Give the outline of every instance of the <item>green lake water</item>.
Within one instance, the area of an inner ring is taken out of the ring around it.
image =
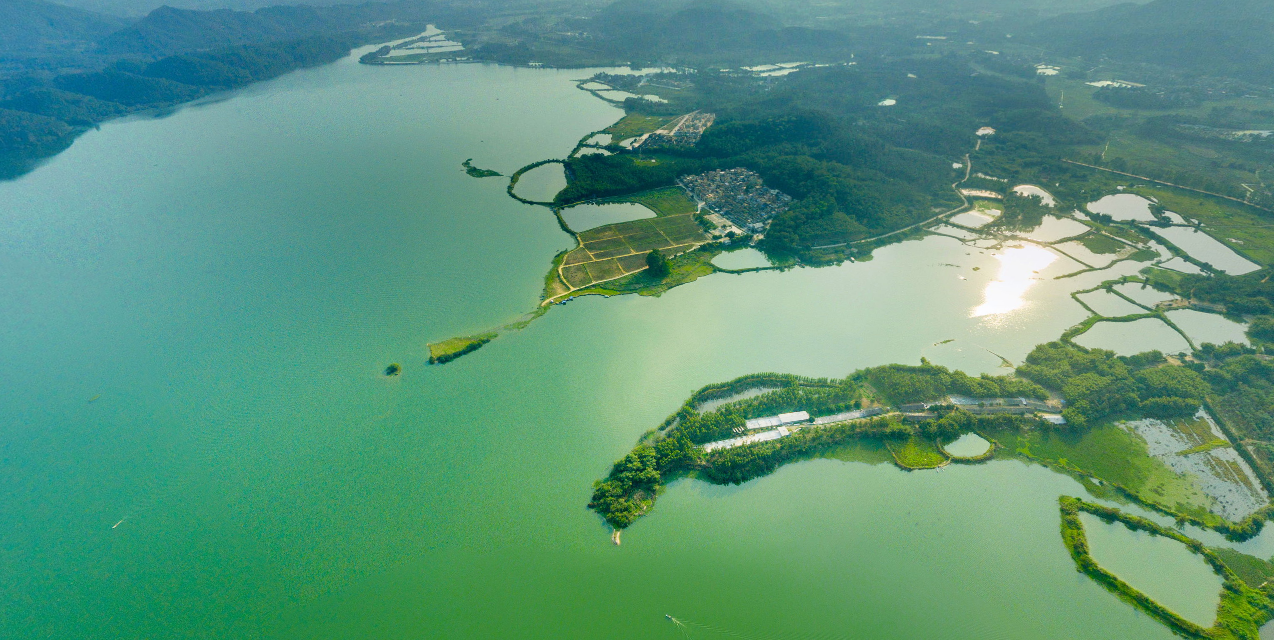
[[[1174,540],[1142,531],[1133,531],[1120,523],[1108,523],[1090,514],[1082,513],[1081,518],[1093,558],[1101,566],[1143,593],[1185,618],[1204,627],[1210,627],[1215,620],[1222,580],[1202,557],[1191,552],[1188,547]]]
[[[0,186],[0,477],[0,638],[682,638],[666,614],[685,620],[691,637],[812,638],[1170,638],[1170,632],[1076,572],[1059,539],[1056,496],[1083,492],[1072,479],[1013,461],[908,474],[889,466],[826,459],[787,467],[738,488],[676,481],[616,549],[600,520],[585,508],[594,479],[701,385],[760,370],[838,377],[857,367],[920,359],[993,373],[1085,316],[1065,294],[1121,271],[1056,281],[1065,261],[1046,267],[934,236],[881,249],[871,261],[831,268],[712,276],[661,296],[580,299],[450,365],[425,367],[425,343],[512,320],[535,305],[551,256],[573,245],[546,210],[508,199],[503,180],[466,177],[462,160],[507,174],[532,161],[566,154],[580,136],[606,126],[621,114],[568,82],[591,73],[480,66],[360,67],[352,59],[290,75],[167,116],[109,122],[31,174]],[[398,378],[380,375],[391,361],[404,365]]]

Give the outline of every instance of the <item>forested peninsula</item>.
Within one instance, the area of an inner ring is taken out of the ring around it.
[[[273,78],[290,71],[329,63],[347,55],[352,48],[420,33],[429,23],[445,20],[464,25],[476,18],[477,11],[431,2],[375,3],[318,7],[272,7],[250,12],[225,10],[201,11],[161,7],[136,22],[67,8],[38,0],[24,0],[12,7],[13,29],[29,28],[41,33],[41,37],[6,39],[0,51],[8,60],[10,69],[0,75],[0,179],[14,178],[30,170],[40,160],[64,150],[81,133],[109,119],[132,113],[162,110],[218,92]]]

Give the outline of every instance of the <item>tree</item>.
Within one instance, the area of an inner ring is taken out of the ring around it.
[[[648,272],[653,278],[662,279],[668,276],[670,272],[667,259],[660,250],[654,249],[647,254],[646,261],[648,268]]]

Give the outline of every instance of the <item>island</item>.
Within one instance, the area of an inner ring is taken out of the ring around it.
[[[462,166],[470,177],[480,178],[493,177],[497,177],[503,175],[496,171],[475,167],[472,163],[472,158],[468,158],[462,164]]]

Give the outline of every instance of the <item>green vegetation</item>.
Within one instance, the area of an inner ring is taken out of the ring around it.
[[[575,234],[580,247],[567,253],[554,271],[558,278],[550,281],[545,293],[545,301],[554,301],[569,293],[586,291],[606,282],[607,291],[621,291],[639,283],[638,290],[654,284],[673,286],[695,279],[671,278],[689,267],[699,275],[701,269],[690,264],[703,262],[696,256],[694,260],[678,259],[709,240],[691,213],[680,213],[607,225]],[[647,256],[653,250],[659,250],[667,268],[663,275],[641,274],[649,265]],[[667,193],[654,195],[650,198],[668,206],[676,206],[675,197]]]
[[[1059,499],[1061,518],[1061,536],[1078,569],[1129,603],[1186,637],[1204,639],[1257,639],[1260,626],[1274,615],[1274,603],[1270,598],[1270,592],[1257,589],[1237,574],[1217,552],[1175,530],[1160,525],[1150,520],[1075,498],[1063,496]],[[1208,629],[1189,621],[1155,601],[1100,566],[1091,556],[1080,515],[1082,510],[1109,522],[1120,522],[1129,528],[1176,540],[1204,559],[1224,580],[1215,624]],[[1245,571],[1261,570],[1258,564],[1244,564]]]
[[[1128,248],[1126,245],[1102,233],[1095,232],[1091,232],[1079,238],[1079,242],[1086,248],[1096,254],[1115,254]]]
[[[438,343],[429,343],[428,348],[430,353],[429,364],[444,364],[462,356],[477,350],[498,336],[496,332],[491,332],[472,336],[455,337]]]
[[[949,462],[948,457],[942,453],[934,443],[927,439],[914,435],[905,441],[898,443],[887,443],[888,448],[899,467],[909,470],[931,469],[943,466]]]
[[[202,11],[162,6],[138,20],[99,14],[36,0],[6,3],[0,11],[0,55],[6,62],[0,70],[0,179],[8,179],[29,171],[37,161],[69,146],[78,135],[108,119],[139,111],[163,109],[214,93],[273,78],[293,70],[329,63],[347,55],[351,48],[419,33],[430,23],[469,23],[480,17],[484,10],[425,1],[294,7],[271,7],[253,11],[216,10]]]
[[[472,158],[465,160],[462,164],[462,166],[470,177],[481,178],[502,176],[499,172],[492,170],[478,168],[472,165]]]
[[[1211,549],[1231,570],[1249,586],[1255,589],[1262,589],[1274,576],[1274,563],[1242,553],[1232,549],[1223,547],[1217,547]]]
[[[1037,346],[1018,370],[1019,374],[1045,387],[1059,392],[1068,405],[1063,414],[1069,422],[1081,427],[1124,412],[1134,412],[1156,418],[1176,418],[1194,415],[1209,391],[1208,383],[1194,370],[1180,366],[1165,365],[1162,354],[1154,352],[1125,357],[1100,349],[1089,349],[1062,342],[1053,342]]]
[[[1045,400],[1049,395],[1042,387],[1030,381],[1012,377],[983,375],[977,378],[971,377],[961,371],[951,371],[945,367],[932,365],[926,361],[920,366],[886,365],[865,370],[866,379],[885,401],[891,404],[901,404],[940,399],[949,394],[955,394],[981,398],[1002,397],[1026,397]]]
[[[614,145],[626,139],[640,136],[657,130],[669,121],[669,117],[647,115],[634,113],[626,115],[614,124],[604,129],[600,133],[610,134]]]
[[[1219,438],[1215,438],[1206,442],[1184,450],[1180,451],[1178,455],[1187,455],[1195,453],[1199,453],[1219,448],[1226,448],[1231,446],[1231,442]]]
[[[1033,418],[1003,414],[975,415],[948,407],[933,407],[934,414],[919,422],[905,423],[899,413],[828,424],[791,427],[793,434],[776,440],[705,452],[700,445],[742,434],[748,419],[804,409],[814,416],[832,415],[865,407],[880,406],[885,399],[874,390],[873,368],[840,379],[808,378],[774,373],[756,374],[701,388],[658,428],[647,434],[631,455],[616,463],[607,478],[597,482],[590,506],[616,528],[625,528],[652,507],[658,487],[675,477],[688,474],[716,483],[739,483],[765,475],[789,462],[866,448],[875,451],[882,443],[888,456],[901,467],[911,469],[933,468],[949,461],[936,444],[940,438],[951,439],[966,432],[997,433],[1054,429],[1052,425]],[[947,394],[974,388],[985,390],[1023,389],[1038,390],[1032,383],[1010,378],[976,377],[928,365],[912,368],[883,367],[893,381],[908,377],[920,378],[929,390],[936,380],[950,383]],[[705,402],[727,400],[760,388],[765,392],[724,403],[703,414],[698,410]],[[631,482],[638,459],[644,480]],[[895,383],[909,389],[922,384]],[[875,459],[884,459],[879,451]]]
[[[661,280],[665,278],[670,274],[670,270],[667,259],[659,249],[652,249],[646,256],[647,274],[649,277]]]
[[[698,213],[698,205],[688,197],[684,189],[677,187],[665,187],[620,197],[609,201],[618,202],[630,202],[644,205],[654,211],[657,216],[671,216]]]

